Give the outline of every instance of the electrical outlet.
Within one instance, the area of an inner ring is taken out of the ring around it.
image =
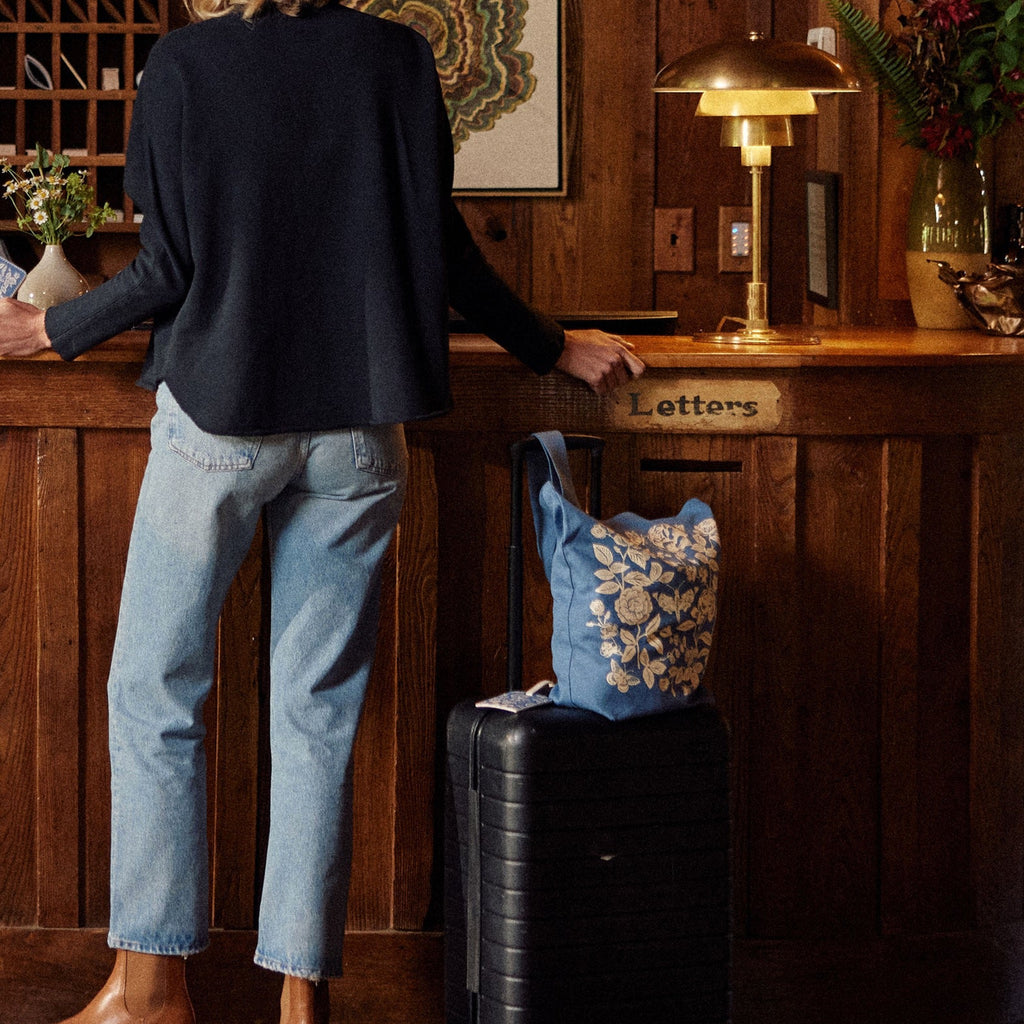
[[[750,206],[724,206],[719,208],[719,273],[748,273],[752,271],[751,239],[752,211]]]
[[[835,56],[836,54],[836,30],[832,27],[818,27],[809,29],[807,37],[807,44]]]
[[[684,208],[655,208],[654,268],[655,272],[693,272],[695,268],[694,207]]]

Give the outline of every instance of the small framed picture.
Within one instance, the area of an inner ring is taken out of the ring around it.
[[[809,300],[830,309],[838,308],[838,205],[839,175],[831,172],[813,171],[806,173],[807,276],[807,296]]]

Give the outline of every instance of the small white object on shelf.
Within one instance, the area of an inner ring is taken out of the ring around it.
[[[26,77],[30,84],[38,88],[51,90],[53,87],[52,78],[49,72],[39,60],[30,54],[26,54],[24,61],[24,65]]]

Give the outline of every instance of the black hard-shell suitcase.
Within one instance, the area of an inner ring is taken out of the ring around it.
[[[448,719],[445,858],[445,982],[447,1024],[723,1024],[729,1020],[731,931],[727,730],[717,710],[706,706],[616,723],[589,712],[547,704],[518,713],[479,708],[470,700],[455,707]],[[522,602],[518,587],[521,443],[513,452],[513,502],[510,553],[509,687],[519,686]],[[600,471],[598,439],[566,437],[568,448],[592,447],[591,512]]]

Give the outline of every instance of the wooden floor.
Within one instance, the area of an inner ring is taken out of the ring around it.
[[[346,961],[349,965],[345,978],[332,981],[332,1021],[348,1024],[439,1024],[443,1021],[442,940],[438,934],[353,933],[347,939]],[[2,929],[0,933],[0,1024],[50,1024],[77,1013],[104,983],[114,959],[102,931]],[[255,936],[252,932],[220,932],[213,935],[210,948],[188,962],[188,984],[197,1012],[197,1024],[277,1024],[280,976],[252,964]]]
[[[814,942],[760,942],[737,940],[733,950],[733,1024],[1024,1024],[1024,929],[1016,925],[980,933],[897,938],[870,944],[825,938]],[[332,1024],[444,1024],[442,938],[438,933],[354,932],[346,940],[347,976],[332,982]],[[80,1010],[105,981],[113,960],[102,930],[0,929],[0,1024],[54,1024]],[[188,978],[199,1024],[277,1024],[280,978],[252,964],[255,933],[248,931],[214,932],[209,950],[189,961]]]

